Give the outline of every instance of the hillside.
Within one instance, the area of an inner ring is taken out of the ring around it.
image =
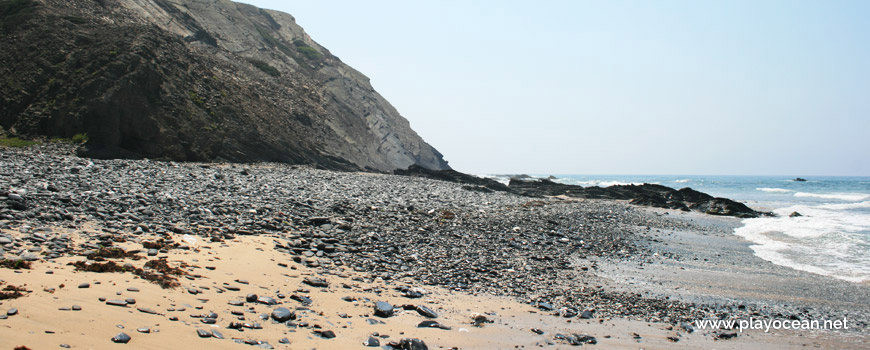
[[[333,169],[365,169],[387,171],[416,164],[433,169],[449,169],[441,154],[415,133],[407,122],[370,84],[368,78],[344,63],[310,38],[289,14],[223,0],[7,0],[0,3],[0,124],[6,133],[23,136],[69,137],[85,132],[90,139],[81,154],[97,158],[149,158],[188,161],[221,160],[239,162],[269,161],[316,165]]]

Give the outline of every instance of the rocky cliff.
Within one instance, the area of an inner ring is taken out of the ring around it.
[[[93,157],[142,157],[179,160],[271,161],[313,164],[336,169],[391,170],[417,164],[430,169],[449,169],[439,152],[422,140],[410,127],[408,122],[371,86],[367,77],[340,61],[325,48],[313,41],[289,14],[223,0],[0,0],[0,124],[7,132],[27,136],[69,137],[82,132],[90,137],[83,153]]]

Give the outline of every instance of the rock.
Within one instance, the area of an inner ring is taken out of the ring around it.
[[[403,350],[429,350],[425,343],[421,339],[407,338],[403,338],[397,343],[392,341],[389,345],[396,349]]]
[[[588,310],[586,310],[581,313],[579,317],[582,319],[592,319],[594,316],[593,312]]]
[[[146,327],[142,327],[144,328],[137,328],[137,331],[141,333],[149,334],[151,331],[151,329]]]
[[[268,305],[276,305],[277,303],[277,301],[273,298],[271,297],[261,296],[256,299],[257,303]]]
[[[283,307],[281,307],[272,311],[271,316],[275,321],[280,322],[285,322],[296,318],[295,314],[288,309]]]
[[[213,330],[211,331],[212,337],[213,337],[217,339],[224,339],[224,336],[217,330]]]
[[[788,216],[791,217],[799,217],[804,216],[798,212],[795,211],[793,212]]]
[[[481,327],[486,323],[491,323],[493,322],[483,315],[478,315],[472,318],[472,324],[476,327]]]
[[[306,306],[312,304],[313,300],[306,296],[294,295],[289,298],[291,299],[299,302]]]
[[[328,287],[328,282],[325,280],[321,278],[317,277],[306,277],[303,281],[303,283],[310,285],[310,286],[323,288]]]
[[[794,179],[793,180],[793,181],[798,182],[806,182],[807,180],[803,178],[798,177]]]
[[[431,320],[421,321],[417,326],[419,328],[437,328],[446,330],[450,330],[452,328],[451,327],[443,325],[435,321]]]
[[[133,298],[129,298],[125,299],[126,304],[131,305],[132,305],[136,304],[136,300]]]
[[[374,315],[379,317],[386,318],[390,317],[394,314],[394,309],[392,305],[386,302],[380,301],[375,303],[374,310]]]
[[[11,308],[7,311],[6,315],[9,316],[13,316],[18,314],[19,310],[16,308]]]
[[[82,283],[78,285],[78,288],[88,288],[90,287],[90,283],[84,282],[86,283]]]
[[[693,333],[694,332],[694,328],[689,323],[685,322],[681,322],[679,325],[683,330],[689,333]]]
[[[196,331],[198,336],[201,338],[208,338],[212,337],[212,333],[211,332],[200,329],[197,329]]]
[[[258,300],[258,296],[255,294],[248,294],[246,297],[246,301],[249,302],[255,302]]]
[[[429,318],[437,318],[438,314],[434,311],[427,307],[423,305],[419,305],[414,309],[422,316]]]
[[[538,302],[537,305],[538,308],[544,311],[552,311],[556,309],[550,303],[546,302]]]
[[[324,330],[326,331],[316,331],[314,332],[323,338],[327,339],[331,339],[336,337],[336,335],[333,331],[329,330]]]
[[[131,337],[125,333],[124,334],[123,332],[118,334],[112,338],[111,339],[112,342],[117,343],[127,344],[131,339]]]
[[[380,345],[380,340],[372,336],[369,336],[363,343],[364,346],[369,347],[379,347]]]
[[[118,306],[126,307],[128,303],[124,300],[112,299],[113,300],[108,300],[105,302],[107,305]]]
[[[726,340],[734,338],[738,336],[737,332],[718,332],[720,333],[715,333],[715,338],[718,339]]]

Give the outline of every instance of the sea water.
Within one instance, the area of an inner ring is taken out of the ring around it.
[[[825,275],[854,282],[870,282],[870,177],[808,177],[806,182],[793,181],[794,177],[780,176],[720,176],[566,175],[556,175],[555,181],[573,185],[606,187],[612,185],[652,183],[677,188],[690,187],[717,197],[724,197],[743,202],[754,209],[773,212],[778,216],[744,219],[734,233],[752,243],[751,248],[757,256],[776,264],[821,275]],[[506,182],[508,178],[503,176],[488,176]],[[796,212],[802,216],[789,217]]]

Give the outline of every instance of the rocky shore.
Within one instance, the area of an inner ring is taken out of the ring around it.
[[[794,317],[825,316],[808,309],[723,298],[710,303],[671,297],[667,291],[659,293],[613,287],[613,266],[642,266],[690,258],[664,249],[662,232],[684,231],[709,232],[710,227],[631,205],[627,201],[523,196],[505,191],[480,191],[462,184],[406,176],[337,172],[280,164],[173,163],[144,160],[94,160],[76,157],[72,145],[54,143],[22,148],[3,148],[0,157],[0,273],[4,290],[3,310],[18,309],[0,322],[3,333],[29,325],[16,323],[31,311],[48,319],[62,308],[106,311],[100,332],[123,332],[135,339],[152,336],[142,330],[117,327],[118,317],[160,317],[158,329],[196,339],[226,338],[263,347],[277,347],[287,342],[328,348],[327,340],[360,344],[371,339],[398,349],[420,349],[423,343],[444,347],[486,348],[476,325],[498,336],[520,345],[570,345],[615,342],[630,347],[655,340],[631,335],[643,327],[654,329],[661,344],[720,341],[731,332],[706,332],[692,337],[690,321],[703,318]],[[42,298],[78,301],[51,309],[34,301]],[[114,333],[104,339],[80,340],[85,344],[108,344]],[[147,304],[134,294],[149,289]],[[589,335],[573,327],[602,332]],[[173,326],[179,320],[189,327]]]

